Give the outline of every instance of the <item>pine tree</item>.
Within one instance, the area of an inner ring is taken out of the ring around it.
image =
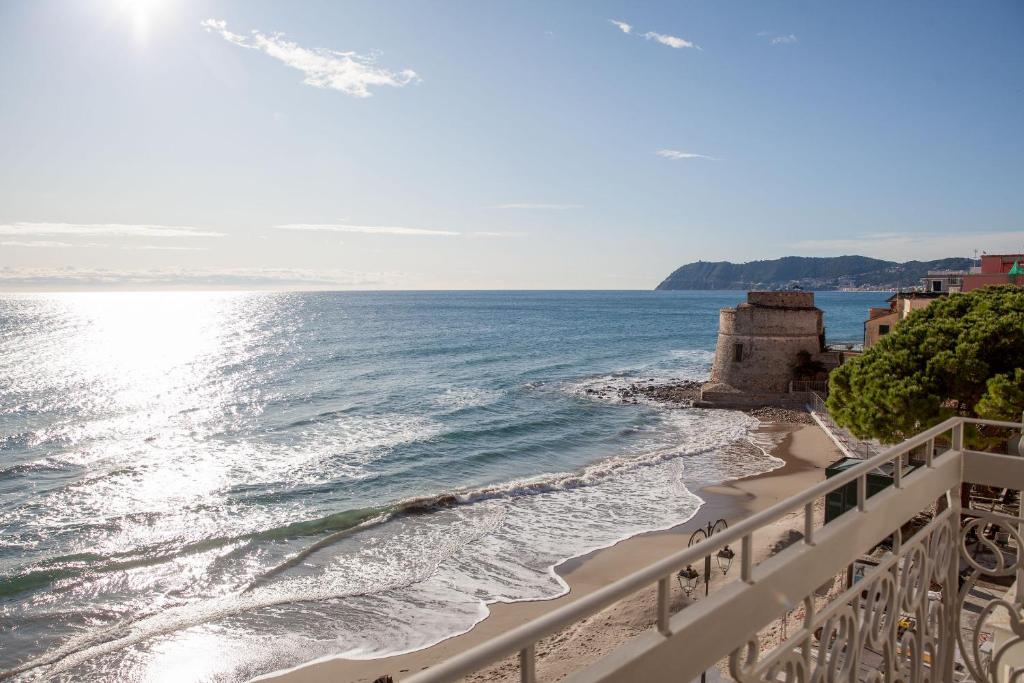
[[[1024,403],[1024,289],[999,285],[943,298],[911,314],[877,344],[831,373],[827,405],[833,419],[860,438],[876,438],[893,444],[955,415],[971,416],[1019,422]]]

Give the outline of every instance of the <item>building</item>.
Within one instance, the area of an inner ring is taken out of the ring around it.
[[[989,285],[1015,284],[1024,287],[1024,254],[1012,254],[990,255],[981,255],[979,266],[974,266],[968,271],[931,271],[923,278],[920,291],[896,294],[888,300],[889,307],[870,308],[868,320],[864,324],[864,347],[869,348],[887,334],[913,311],[926,307],[936,298],[962,292],[967,292]]]
[[[963,271],[929,271],[922,281],[923,291],[932,293],[943,294],[957,293],[962,291],[963,276],[967,274]]]
[[[739,408],[772,405],[801,407],[807,402],[806,385],[826,382],[828,370],[840,363],[842,354],[838,352],[827,352],[824,346],[825,334],[822,311],[814,305],[814,292],[788,291],[752,291],[747,293],[747,301],[732,308],[724,308],[720,310],[719,332],[710,381],[702,390],[698,406]],[[794,381],[800,381],[801,390],[793,390]]]
[[[753,291],[747,293],[747,301],[733,308],[721,309],[716,354],[711,374],[711,384],[723,384],[740,391],[763,393],[781,393],[787,391],[801,352],[811,355],[822,352],[824,344],[823,312],[814,305],[814,294],[810,292],[773,292]]]
[[[983,254],[980,258],[980,267],[975,271],[963,275],[962,291],[967,292],[989,285],[1000,285],[1015,284],[1019,286],[1024,286],[1024,252],[1015,254]]]
[[[948,295],[945,293],[925,291],[916,292],[897,293],[888,299],[889,307],[877,307],[869,309],[869,318],[864,324],[864,349],[871,347],[881,338],[891,332],[894,327],[912,312],[926,307],[937,298]]]

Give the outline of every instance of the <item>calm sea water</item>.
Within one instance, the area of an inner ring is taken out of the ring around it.
[[[0,296],[0,673],[60,680],[238,680],[331,653],[366,659],[416,649],[471,628],[494,602],[552,598],[567,589],[552,569],[558,562],[642,532],[674,526],[696,514],[701,502],[692,489],[777,467],[752,430],[757,422],[742,413],[626,404],[594,399],[587,388],[625,385],[637,379],[704,378],[710,368],[719,308],[743,300],[739,292],[473,293],[121,293]],[[819,293],[830,341],[860,341],[868,307],[883,304],[885,294]]]

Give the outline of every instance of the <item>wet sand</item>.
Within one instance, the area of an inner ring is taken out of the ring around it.
[[[638,535],[606,548],[564,562],[555,569],[570,585],[570,593],[552,600],[490,605],[490,615],[467,632],[413,653],[372,660],[354,660],[332,657],[256,679],[308,683],[370,681],[388,673],[397,680],[435,664],[558,607],[563,606],[686,546],[692,531],[722,517],[732,524],[824,479],[824,467],[842,456],[830,439],[816,425],[770,424],[761,426],[763,430],[786,433],[771,454],[785,461],[785,465],[771,472],[701,489],[697,493],[706,502],[692,520],[668,530]],[[553,681],[589,664],[654,623],[655,591],[653,586],[537,644],[537,677]],[[803,516],[797,511],[774,524],[767,532],[755,535],[755,562],[771,554],[779,544],[787,544],[802,530]],[[467,680],[488,681],[518,680],[517,660],[510,658],[478,673]],[[677,587],[673,604],[678,607],[686,601]],[[712,589],[727,582],[717,576],[712,582]]]

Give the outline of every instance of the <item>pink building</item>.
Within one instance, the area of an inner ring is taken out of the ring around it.
[[[962,291],[967,292],[989,285],[996,285],[1015,284],[1019,286],[1024,286],[1024,254],[983,254],[981,258],[980,272],[971,272],[962,276]]]

